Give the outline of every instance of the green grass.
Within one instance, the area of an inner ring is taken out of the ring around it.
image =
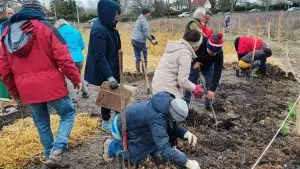
[[[296,120],[296,116],[297,112],[296,111],[296,107],[293,108],[294,103],[293,102],[289,102],[288,105],[288,110],[290,113],[290,117],[294,120]]]

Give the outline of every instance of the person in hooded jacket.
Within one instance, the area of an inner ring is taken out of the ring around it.
[[[195,85],[193,82],[189,81],[189,77],[191,65],[192,60],[197,57],[195,51],[198,50],[202,42],[202,37],[199,31],[195,30],[190,31],[186,32],[181,40],[168,42],[166,48],[165,52],[154,74],[152,82],[152,91],[154,95],[159,92],[166,91],[172,94],[177,98],[183,98],[185,90],[194,94],[195,97],[199,97],[203,94],[202,85]]]
[[[100,86],[104,81],[108,81],[112,89],[118,88],[120,79],[119,57],[119,53],[121,49],[121,45],[120,36],[118,31],[116,27],[120,14],[120,6],[115,2],[111,0],[102,0],[98,2],[98,19],[93,25],[91,29],[90,36],[85,72],[85,80],[93,85]],[[111,122],[110,120],[111,116],[110,114],[111,110],[105,108],[101,108],[102,122],[101,129],[106,132],[111,133]]]
[[[130,162],[135,165],[138,165],[146,159],[149,155],[157,161],[164,160],[162,161],[173,163],[183,167],[186,167],[190,169],[200,169],[199,163],[197,161],[188,159],[186,155],[174,147],[173,139],[176,138],[186,139],[191,146],[195,147],[197,142],[197,138],[196,136],[179,125],[181,123],[188,117],[188,107],[186,102],[181,99],[175,98],[175,96],[167,92],[159,92],[153,96],[151,100],[141,102],[129,105],[125,111],[126,115],[126,120],[128,148],[128,152],[120,153],[123,149],[122,137],[122,120],[120,115],[115,116],[112,126],[112,132],[114,139],[105,139],[104,144],[103,159],[107,162],[111,162],[114,158],[123,156],[126,158],[130,157]]]
[[[83,66],[84,61],[84,57],[82,51],[85,47],[85,45],[81,34],[76,28],[71,25],[64,19],[59,19],[56,23],[55,25],[59,30],[60,33],[63,37],[67,43],[68,47],[69,50],[77,68],[79,72],[79,74],[81,74]],[[89,96],[87,92],[87,88],[84,82],[84,81],[83,77],[81,82],[83,85],[82,90],[82,94],[81,94],[83,98],[89,98]],[[69,91],[69,93],[72,93],[70,97],[74,100],[77,101],[76,92],[75,93],[72,85],[68,85]]]
[[[19,102],[19,100],[29,105],[33,120],[37,128],[41,142],[44,148],[44,153],[47,159],[46,166],[53,167],[61,166],[63,161],[62,156],[62,152],[67,147],[69,140],[69,136],[73,127],[75,112],[74,106],[68,96],[68,92],[65,81],[65,76],[71,80],[77,90],[81,90],[81,83],[80,76],[68,50],[67,45],[63,38],[55,27],[46,21],[46,16],[43,7],[38,0],[22,0],[22,9],[11,17],[9,21],[9,25],[5,28],[1,39],[0,60],[0,72],[3,81],[7,87],[12,97]],[[60,117],[60,121],[55,140],[53,138],[50,123],[50,116],[47,104],[55,108]]]

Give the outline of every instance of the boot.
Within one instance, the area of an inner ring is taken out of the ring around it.
[[[112,156],[111,158],[110,156],[108,150],[109,152],[109,146],[112,141],[111,139],[106,139],[105,141],[104,139],[103,146],[103,155],[102,156],[104,161],[108,163],[112,162],[113,160]]]
[[[52,149],[49,157],[47,161],[46,162],[46,166],[50,168],[59,168],[65,166],[62,161],[62,149]]]
[[[136,61],[136,70],[139,75],[141,73],[140,66],[140,61]]]
[[[142,64],[142,69],[144,75],[145,72],[145,68],[147,69],[147,61],[145,61],[145,67],[144,69],[144,66]]]

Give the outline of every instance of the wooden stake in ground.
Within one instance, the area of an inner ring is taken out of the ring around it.
[[[272,40],[271,39],[271,24],[272,23],[268,22],[268,41]]]
[[[147,74],[148,76],[147,71],[147,65],[146,67],[144,56],[141,57],[143,72],[144,70],[145,79],[147,90],[147,94],[151,96],[152,94],[149,83],[148,77]]]
[[[281,31],[282,27],[282,14],[284,13],[281,12],[278,18],[278,44],[280,47],[281,43],[281,33],[282,29]]]
[[[126,120],[126,115],[124,111],[125,107],[124,92],[124,85],[123,68],[123,51],[120,50],[119,53],[119,57],[120,79],[120,86],[121,104],[121,111],[122,127],[122,133],[124,152],[128,151],[127,150],[127,137]]]

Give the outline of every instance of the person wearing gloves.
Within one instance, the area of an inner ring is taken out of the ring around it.
[[[185,154],[174,148],[175,145],[171,141],[174,137],[187,140],[191,146],[195,147],[197,142],[197,138],[195,135],[178,125],[178,123],[182,123],[188,116],[188,105],[184,100],[175,98],[175,96],[167,92],[159,92],[153,96],[151,100],[141,102],[129,105],[125,111],[126,115],[126,120],[128,144],[128,151],[123,154],[119,153],[123,150],[122,135],[122,121],[120,115],[116,116],[113,121],[112,128],[113,139],[105,139],[104,144],[103,159],[107,162],[112,162],[113,158],[124,156],[126,158],[130,157],[130,162],[135,165],[139,165],[143,161],[150,155],[155,160],[162,158],[163,161],[173,163],[183,167],[186,167],[190,169],[200,169],[199,163],[194,160],[190,160]]]
[[[212,15],[211,11],[202,7],[196,9],[193,15],[193,17],[188,23],[186,26],[185,31],[186,32],[191,30],[194,29],[199,31],[203,37],[205,37],[209,38],[213,33],[213,29],[209,28],[207,25],[209,22],[212,16]]]
[[[252,68],[253,68],[251,73],[253,76],[257,76],[256,72],[257,73],[259,72],[264,75],[266,72],[267,67],[266,66],[266,62],[267,58],[272,56],[272,51],[270,45],[267,41],[265,41],[262,39],[257,39],[253,37],[239,37],[234,41],[235,48],[237,52],[239,62],[239,66],[240,70],[238,68],[236,71],[236,76],[239,77],[244,77],[249,69],[251,68],[251,62],[252,64]],[[253,51],[254,53],[254,59],[253,56]]]
[[[85,72],[85,80],[93,85],[100,86],[104,81],[108,81],[112,89],[118,88],[120,79],[119,56],[119,51],[121,54],[121,45],[120,36],[118,30],[116,29],[116,25],[119,19],[120,13],[120,7],[115,1],[109,0],[102,0],[98,2],[98,19],[93,25],[91,29],[90,36]],[[111,133],[111,120],[110,122],[111,114],[110,116],[111,110],[105,108],[101,108],[102,121],[101,125],[101,129],[106,132]]]
[[[178,41],[168,42],[166,48],[165,52],[154,74],[152,82],[152,88],[153,94],[164,91],[166,91],[172,94],[177,98],[183,98],[185,90],[192,93],[197,97],[201,97],[203,93],[202,86],[200,85],[195,85],[193,82],[189,81],[189,77],[191,65],[192,60],[197,57],[195,52],[199,49],[200,45],[202,42],[202,37],[197,30],[192,30],[185,33],[182,39]]]
[[[222,47],[224,42],[223,39],[223,34],[214,34],[209,38],[203,38],[203,41],[201,46],[200,47],[196,52],[197,56],[197,58],[193,60],[189,80],[196,84],[198,80],[199,76],[199,73],[202,73],[204,76],[206,84],[207,93],[205,105],[208,110],[210,106],[209,107],[210,102],[208,101],[214,100],[216,96],[215,92],[219,83],[222,74],[223,64],[223,59],[224,59]],[[187,92],[186,92],[185,96],[185,100],[189,103],[190,103],[191,94]]]
[[[147,18],[151,16],[151,12],[149,9],[145,8],[143,8],[142,11],[135,24],[132,36],[132,44],[136,60],[136,69],[139,74],[142,71],[140,70],[141,64],[141,53],[143,53],[144,61],[145,61],[145,65],[147,68],[147,57],[148,53],[147,52],[146,39],[148,39],[153,45],[157,45],[157,41],[156,41],[154,36],[150,34],[149,24],[147,20]]]
[[[80,91],[82,86],[80,76],[71,56],[66,43],[63,38],[55,27],[46,21],[45,9],[38,0],[22,0],[22,9],[10,17],[10,24],[5,29],[2,35],[0,53],[0,72],[3,81],[7,87],[13,99],[18,102],[22,101],[24,104],[28,104],[31,112],[32,118],[38,131],[39,137],[44,149],[44,154],[47,159],[46,164],[49,168],[61,166],[63,159],[62,153],[67,148],[69,141],[69,137],[73,127],[75,115],[75,109],[68,95],[68,91],[65,81],[65,76],[70,79],[76,89]],[[47,105],[51,105],[57,112],[60,118],[59,124],[55,140],[51,129],[50,114]]]

